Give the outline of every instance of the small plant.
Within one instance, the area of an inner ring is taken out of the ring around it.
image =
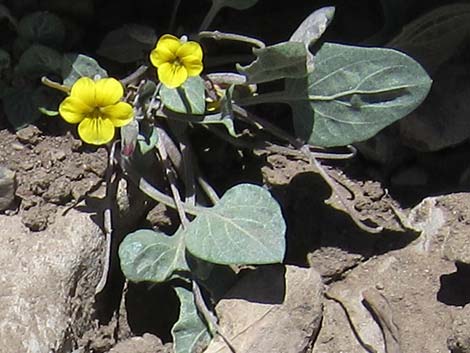
[[[226,6],[241,10],[253,6],[257,0],[213,0],[212,5],[197,34],[188,38],[165,34],[158,39],[151,36],[154,47],[147,50],[147,59],[154,68],[142,65],[133,73],[119,82],[113,78],[107,78],[107,73],[93,58],[83,55],[74,56],[60,84],[42,77],[43,84],[70,94],[61,102],[58,112],[69,123],[78,124],[78,134],[87,143],[97,145],[105,144],[113,140],[116,126],[121,128],[121,139],[113,142],[110,151],[111,164],[117,161],[127,179],[149,197],[177,210],[180,222],[178,230],[172,236],[157,230],[141,229],[127,235],[119,247],[120,266],[128,280],[135,282],[170,283],[175,289],[181,305],[179,318],[172,330],[175,353],[193,353],[199,347],[207,345],[212,336],[218,333],[217,326],[200,293],[200,285],[212,294],[218,276],[231,272],[232,266],[280,263],[284,260],[286,225],[279,205],[266,188],[251,184],[239,184],[229,189],[220,197],[204,178],[193,157],[189,132],[194,126],[202,126],[210,132],[240,149],[256,149],[274,150],[281,145],[285,150],[296,151],[311,163],[328,184],[359,227],[370,232],[379,232],[382,228],[367,225],[357,216],[349,201],[339,194],[337,183],[319,161],[326,158],[347,158],[354,154],[336,155],[325,152],[324,148],[350,145],[372,137],[385,127],[407,115],[423,101],[431,87],[431,80],[421,66],[408,56],[396,50],[325,43],[314,53],[310,49],[320,38],[333,18],[334,7],[322,8],[308,16],[286,42],[268,45],[257,39],[237,34],[206,30],[219,9]],[[232,61],[232,72],[215,72],[203,67],[203,61],[212,53],[203,51],[204,43],[212,40],[242,43],[253,48],[252,62],[244,66]],[[134,51],[114,53],[115,38],[126,38],[132,48],[147,47],[152,29],[128,25],[107,35],[99,50],[101,55],[113,57],[120,62],[137,62],[139,58]],[[291,107],[295,132],[293,136],[246,108],[260,103],[285,103]],[[164,194],[144,177],[155,168],[155,160],[147,157],[156,155],[163,168],[171,195]],[[281,80],[285,83],[282,90],[259,93],[257,86]],[[52,116],[57,113],[49,106],[42,110]],[[245,133],[240,132],[239,125],[245,127]],[[175,14],[180,1],[175,1]],[[106,220],[110,220],[108,208]]]

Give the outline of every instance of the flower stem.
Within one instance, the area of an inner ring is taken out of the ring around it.
[[[208,28],[217,14],[220,10],[221,8],[218,4],[217,2],[212,2],[212,4],[204,19],[203,20],[202,24],[200,25],[199,32],[204,31]]]
[[[63,85],[51,80],[44,76],[41,79],[42,84],[43,84],[48,87],[61,91],[67,94],[70,94],[70,88],[67,86]]]
[[[265,43],[258,39],[242,35],[222,32],[218,31],[200,31],[199,36],[201,38],[211,38],[215,40],[230,40],[234,41],[243,42],[251,45],[260,49],[262,49],[266,47]]]
[[[174,27],[177,13],[180,5],[181,4],[181,0],[175,0],[171,16],[169,27],[169,33],[171,33],[174,31]]]

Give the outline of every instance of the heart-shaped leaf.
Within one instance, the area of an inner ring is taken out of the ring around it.
[[[221,264],[262,264],[283,262],[285,250],[285,234],[286,226],[278,203],[267,190],[259,186],[248,184],[240,184],[228,190],[216,205],[201,212],[185,231],[185,240],[187,248],[193,255],[209,262]]]
[[[119,250],[119,256],[122,270],[125,276],[130,280],[136,282],[146,281],[157,282],[163,282],[169,280],[176,272],[189,271],[185,258],[185,247],[181,232],[178,232],[172,236],[168,236],[161,232],[157,232],[150,230],[142,229],[135,232],[128,234],[120,245]]]

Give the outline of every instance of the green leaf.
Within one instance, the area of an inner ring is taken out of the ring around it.
[[[420,62],[431,74],[437,71],[441,65],[448,61],[468,39],[470,32],[470,4],[458,3],[440,7],[417,18],[413,21],[405,26],[399,35],[392,39],[386,46],[392,48],[397,49],[404,52]]]
[[[162,86],[159,93],[164,106],[170,110],[178,113],[200,115],[204,114],[205,110],[205,89],[204,82],[201,77],[197,76],[193,77],[189,77],[180,87],[171,89],[163,85]]]
[[[15,68],[15,73],[32,78],[38,78],[45,75],[52,74],[60,74],[62,60],[62,56],[58,51],[40,44],[35,44],[26,49],[21,56],[17,65]]]
[[[156,145],[158,141],[158,132],[155,126],[149,126],[147,131],[145,128],[145,132],[141,127],[141,133],[137,136],[137,141],[139,148],[141,154],[145,154],[153,150]]]
[[[40,12],[35,12],[25,16],[19,21],[18,28],[18,32],[19,36],[30,41],[30,42],[37,43],[58,48],[63,44],[66,33],[65,27],[61,19],[57,16],[46,11],[42,11]]]
[[[230,135],[234,137],[238,137],[239,136],[236,132],[235,130],[233,121],[231,117],[227,115],[223,115],[222,113],[216,113],[218,114],[205,115],[203,119],[202,120],[192,121],[193,123],[202,124],[220,124],[224,126],[227,130]]]
[[[319,39],[333,19],[335,11],[335,9],[332,5],[328,7],[324,7],[320,9],[315,11],[311,14],[305,19],[291,36],[290,41],[304,43],[307,47]]]
[[[0,5],[0,21],[4,19],[6,19],[12,26],[16,28],[17,27],[17,23],[16,19],[12,16],[10,11],[5,5],[1,4]]]
[[[174,353],[193,353],[200,352],[206,348],[211,338],[205,323],[199,316],[192,291],[182,287],[174,287],[180,302],[180,312],[178,320],[171,330],[173,338],[173,347]]]
[[[257,56],[257,59],[249,65],[243,67],[237,64],[237,70],[242,74],[247,76],[247,83],[260,83],[285,78],[295,78],[302,77],[307,75],[307,68],[306,64],[307,58],[307,49],[303,43],[293,42],[285,42],[259,49],[253,49],[254,54]]]
[[[213,6],[215,6],[218,8],[228,7],[233,8],[239,10],[244,10],[249,8],[255,5],[258,1],[259,0],[212,0],[213,4]]]
[[[0,49],[0,73],[4,70],[9,68],[11,63],[11,59],[10,54],[6,51],[2,49]]]
[[[35,107],[32,101],[32,97],[34,90],[31,88],[11,88],[7,94],[3,98],[3,107],[8,120],[14,129],[19,129],[37,120],[40,116],[40,112]]]
[[[92,17],[94,13],[94,0],[65,1],[61,0],[41,0],[41,4],[42,8],[61,14],[77,17],[84,19],[88,19]]]
[[[168,236],[163,233],[145,229],[141,229],[127,235],[119,246],[119,256],[122,270],[126,278],[134,282],[148,281],[155,282],[163,282],[171,279],[176,272],[189,271],[185,258],[185,247],[181,232],[177,232],[172,236]]]
[[[51,117],[54,117],[59,115],[59,111],[49,110],[48,109],[43,107],[40,107],[38,108],[41,114]]]
[[[99,76],[102,78],[108,76],[106,71],[100,66],[96,60],[92,58],[85,55],[79,54],[67,54],[63,56],[62,67],[62,76],[64,80],[63,84],[70,87],[77,80],[81,77],[87,77],[94,78],[95,76]]]
[[[153,28],[146,26],[135,24],[127,24],[120,28],[112,31],[107,34],[100,45],[97,52],[100,55],[120,63],[130,63],[138,61],[148,57],[150,51],[156,42],[157,36]]]
[[[267,190],[259,186],[248,184],[240,184],[228,190],[216,205],[201,212],[185,231],[185,240],[187,248],[193,255],[209,262],[220,264],[262,264],[282,262],[285,251],[285,234],[286,226],[278,203]]]
[[[335,146],[342,146],[368,139],[385,127],[402,118],[415,109],[424,99],[429,91],[432,81],[422,67],[415,61],[403,53],[391,49],[359,47],[325,43],[315,57],[315,69],[306,79],[286,80],[286,91],[283,99],[293,107],[294,124],[296,135],[314,145],[330,147]]]
[[[289,41],[294,42],[300,42],[305,45],[307,53],[307,62],[308,72],[313,71],[314,67],[314,56],[309,50],[309,46],[316,42],[322,35],[334,17],[335,8],[331,6],[329,7],[324,7],[315,11],[306,18],[292,35]]]

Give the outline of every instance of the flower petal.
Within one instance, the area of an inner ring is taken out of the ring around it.
[[[95,101],[97,107],[104,107],[110,105],[116,104],[122,97],[124,93],[123,87],[121,83],[117,80],[113,78],[104,78],[96,81],[96,96]]]
[[[189,55],[182,58],[182,63],[186,69],[188,73],[188,76],[195,76],[199,75],[202,71],[203,69],[203,65],[201,61],[197,56],[193,55]]]
[[[190,56],[194,56],[196,60],[202,61],[203,55],[202,49],[199,43],[193,41],[189,41],[180,46],[176,53],[177,56],[183,61],[185,57]]]
[[[103,118],[112,122],[115,127],[121,127],[128,124],[132,120],[133,116],[133,109],[131,105],[125,102],[119,102],[116,104],[107,106],[100,109],[101,113],[103,114]]]
[[[95,118],[84,118],[81,122],[78,127],[78,133],[81,139],[88,144],[99,145],[105,144],[111,141],[114,137],[115,131],[113,124],[109,119]]]
[[[176,54],[178,50],[181,46],[180,40],[174,36],[167,34],[161,37],[158,42],[156,48],[152,51],[150,55],[150,59],[153,65],[158,68],[162,64],[166,62],[172,62],[177,58]]]
[[[91,107],[95,107],[95,82],[91,78],[87,77],[81,77],[72,85],[70,96],[79,98],[87,105]]]
[[[183,66],[179,65],[175,65],[168,63],[163,63],[158,69],[158,78],[163,84],[169,88],[175,88],[181,86],[186,80],[188,76],[187,69]]]
[[[74,124],[81,122],[85,117],[85,116],[93,111],[93,108],[84,103],[80,98],[73,96],[69,96],[63,100],[59,107],[59,112],[62,117],[65,121],[69,123]]]

